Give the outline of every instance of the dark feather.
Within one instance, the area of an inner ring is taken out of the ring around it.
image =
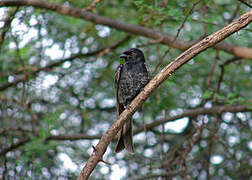
[[[117,102],[117,110],[119,116],[123,111],[131,102],[138,94],[149,81],[149,77],[148,72],[145,65],[145,59],[143,54],[141,50],[133,48],[124,52],[120,57],[125,59],[125,64],[121,64],[117,69],[115,77],[116,98]],[[132,118],[129,118],[123,126],[120,133],[116,147],[115,152],[119,152],[125,148],[129,152],[134,153],[133,137],[132,124]]]
[[[123,69],[123,65],[121,63],[117,68],[115,76],[115,83],[116,93],[116,97],[117,111],[119,116],[124,109],[123,105],[121,104],[120,104],[118,95],[119,85],[120,78],[122,67]]]

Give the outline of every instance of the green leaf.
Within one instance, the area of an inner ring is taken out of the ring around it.
[[[172,16],[174,19],[178,21],[179,20],[183,17],[183,13],[180,9],[174,8],[172,10],[171,8],[168,12],[168,15]]]
[[[227,97],[229,98],[227,99],[231,99],[236,98],[237,95],[234,93],[229,93]]]
[[[208,99],[212,97],[213,93],[212,91],[206,91],[202,96],[203,99]]]

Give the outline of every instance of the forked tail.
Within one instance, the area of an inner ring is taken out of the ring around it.
[[[120,136],[119,136],[115,150],[116,154],[117,153],[121,151],[125,148],[128,152],[133,153],[134,153],[133,135],[132,126],[132,118],[131,118],[129,119],[128,119],[126,123],[123,126],[122,130],[120,132]]]

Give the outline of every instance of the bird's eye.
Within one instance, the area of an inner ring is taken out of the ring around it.
[[[133,55],[135,54],[132,50],[131,55],[131,56],[135,56]]]

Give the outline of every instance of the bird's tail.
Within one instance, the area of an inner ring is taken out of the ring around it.
[[[129,119],[128,119],[126,123],[123,126],[123,127],[120,132],[120,136],[119,136],[115,150],[116,154],[117,153],[121,151],[125,148],[128,152],[133,153],[134,153],[133,135],[132,126],[132,118],[131,118]]]

